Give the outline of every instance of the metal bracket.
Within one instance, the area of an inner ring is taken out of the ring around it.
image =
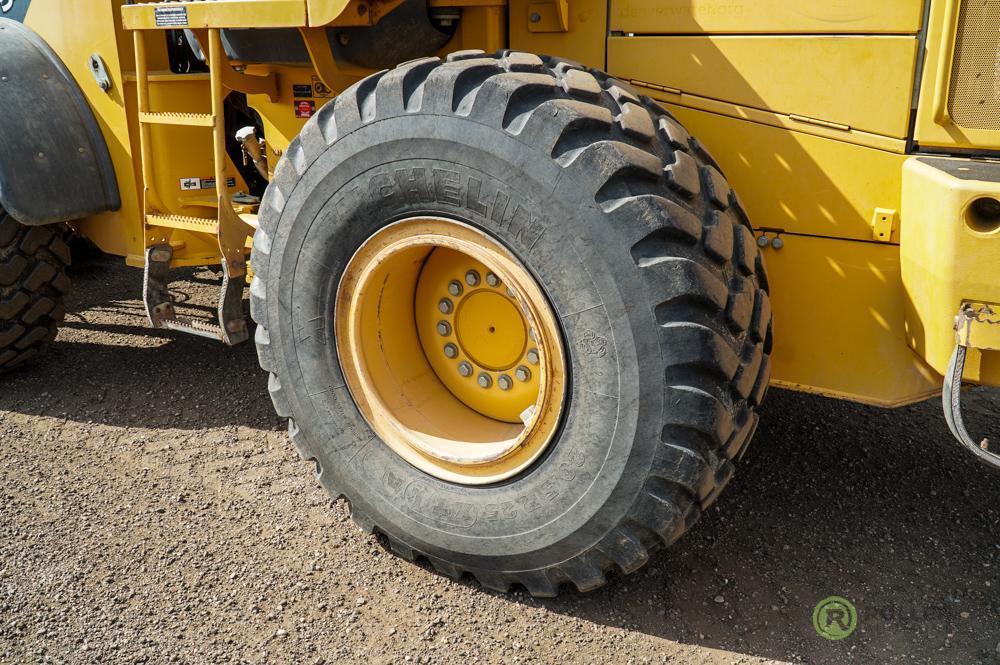
[[[112,86],[112,82],[107,72],[106,66],[102,58],[99,54],[95,53],[89,57],[89,69],[97,84],[104,92],[109,92]]]
[[[897,211],[890,209],[876,208],[874,214],[871,225],[873,230],[873,240],[879,242],[889,243],[892,239],[893,232],[896,226],[898,215]]]

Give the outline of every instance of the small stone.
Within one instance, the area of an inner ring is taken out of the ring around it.
[[[966,611],[964,611],[960,613],[960,617],[963,619],[969,619],[970,617],[970,613]]]
[[[287,630],[283,629],[277,629],[275,633],[275,637],[281,638],[287,636],[288,634]]]
[[[725,598],[721,595],[716,595],[713,599],[715,603],[720,604],[726,603],[725,602]]]

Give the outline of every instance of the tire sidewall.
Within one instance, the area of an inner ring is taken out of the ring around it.
[[[640,491],[659,442],[658,424],[663,406],[663,371],[654,324],[640,275],[629,255],[631,230],[611,227],[606,214],[594,205],[593,184],[566,174],[548,155],[502,131],[460,117],[424,115],[381,119],[340,138],[304,170],[283,209],[275,237],[267,285],[273,338],[288,370],[289,395],[308,454],[318,459],[329,486],[352,500],[352,508],[394,537],[423,552],[473,568],[536,569],[568,559],[598,541],[624,517]],[[532,271],[549,298],[562,327],[570,375],[561,428],[542,460],[514,480],[487,487],[468,487],[440,481],[412,467],[380,441],[357,410],[340,370],[333,334],[336,289],[345,266],[358,247],[376,231],[396,221],[415,216],[442,216],[478,227],[503,243]]]

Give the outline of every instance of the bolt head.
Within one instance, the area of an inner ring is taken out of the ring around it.
[[[452,280],[448,285],[448,290],[449,294],[456,297],[462,294],[463,290],[463,287],[460,281]]]
[[[529,21],[532,23],[536,23],[540,22],[541,18],[540,14],[536,12],[532,12],[529,16]]]
[[[480,276],[478,272],[474,270],[470,270],[465,274],[465,279],[466,283],[470,286],[477,286],[481,280]]]
[[[444,298],[439,301],[439,309],[442,313],[446,314],[450,314],[453,310],[453,304],[451,300],[447,298]]]
[[[519,366],[515,371],[515,376],[519,381],[526,382],[530,380],[531,376],[531,371],[527,367],[523,366]]]
[[[477,382],[480,387],[484,389],[489,389],[492,385],[492,377],[488,374],[483,372],[478,375]]]
[[[457,347],[453,344],[449,343],[444,346],[444,353],[448,358],[453,359],[458,356],[458,351]]]
[[[535,349],[530,349],[526,355],[528,362],[536,366],[539,362],[539,352]]]
[[[488,285],[492,287],[496,287],[500,284],[500,280],[498,276],[491,272],[487,273],[485,278]]]
[[[442,336],[446,336],[450,335],[451,331],[451,325],[446,321],[439,321],[436,327],[438,333]]]
[[[473,371],[471,366],[468,362],[462,361],[464,362],[459,363],[458,368],[459,374],[464,377],[470,377]]]
[[[498,387],[502,390],[507,391],[511,389],[513,385],[511,378],[507,375],[502,375],[498,377],[497,382]]]

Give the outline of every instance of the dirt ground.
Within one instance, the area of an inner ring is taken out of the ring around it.
[[[76,270],[67,323],[45,361],[0,380],[0,662],[167,662],[422,663],[513,662],[632,663],[1000,663],[1000,476],[972,460],[950,440],[936,401],[890,412],[780,391],[770,392],[755,442],[726,493],[690,535],[638,573],[589,595],[570,593],[548,601],[482,591],[475,583],[455,583],[392,556],[353,525],[343,504],[331,502],[313,481],[311,466],[299,461],[269,403],[252,345],[228,349],[209,341],[147,328],[139,298],[141,273],[103,258]],[[858,630],[838,643],[819,638],[811,625],[812,608],[827,595],[845,596],[858,607]],[[983,391],[968,396],[969,421],[982,432],[1000,410],[1000,398]],[[200,275],[180,288],[209,303],[212,292]]]

